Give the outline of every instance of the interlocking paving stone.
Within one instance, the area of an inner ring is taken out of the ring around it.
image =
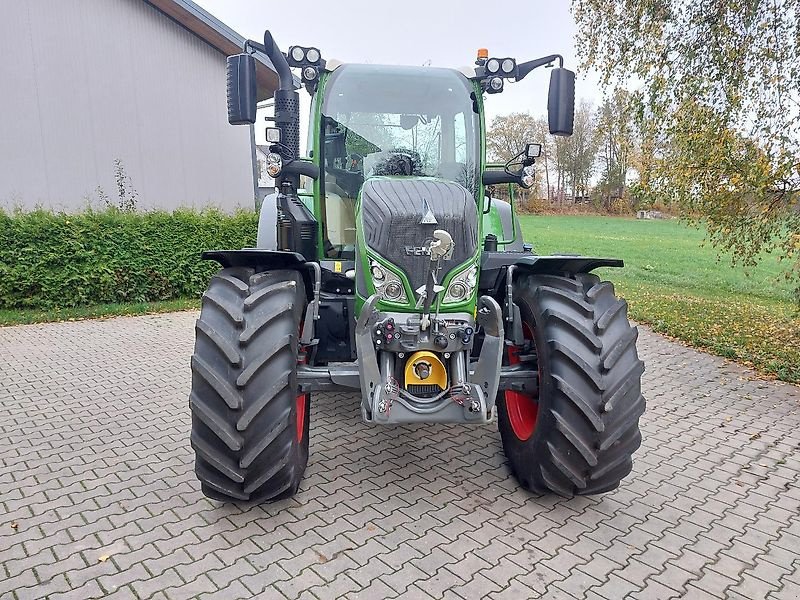
[[[196,312],[0,328],[0,599],[39,598],[305,598],[450,598],[607,598],[800,598],[800,388],[757,379],[743,367],[689,349],[640,327],[639,350],[648,367],[642,383],[649,407],[642,420],[643,446],[635,456],[634,473],[615,492],[592,498],[535,497],[523,491],[509,473],[495,426],[478,427],[429,425],[382,427],[362,424],[355,394],[319,394],[312,402],[310,463],[299,494],[294,499],[258,506],[224,506],[204,498],[194,477],[188,413],[189,365]]]

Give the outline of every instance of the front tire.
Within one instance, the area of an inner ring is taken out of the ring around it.
[[[505,452],[513,472],[523,486],[536,493],[554,492],[563,496],[598,494],[615,489],[632,468],[632,455],[642,442],[637,422],[645,409],[645,401],[641,393],[641,376],[645,368],[636,351],[637,330],[627,321],[627,303],[615,296],[612,284],[588,273],[575,276],[534,275],[520,277],[514,287],[514,301],[520,307],[527,347],[509,349],[507,362],[527,361],[539,371],[538,396],[512,391],[501,392],[498,398],[498,424]]]
[[[257,501],[275,500],[293,495],[297,490],[308,461],[310,394],[298,395],[297,376],[299,330],[306,302],[303,280],[297,272],[284,270],[257,273],[251,268],[225,268],[213,277],[203,297],[201,313],[196,325],[196,343],[191,362],[192,380],[190,403],[192,418],[191,443],[196,455],[195,469],[205,496],[222,501]]]

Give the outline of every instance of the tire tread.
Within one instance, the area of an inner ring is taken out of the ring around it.
[[[540,363],[539,421],[532,437],[524,442],[516,438],[510,426],[502,395],[500,399],[500,426],[504,447],[513,472],[521,484],[537,494],[548,491],[565,496],[601,493],[616,488],[632,468],[632,455],[642,442],[638,422],[646,407],[641,391],[641,376],[644,369],[635,349],[639,331],[627,321],[627,302],[614,296],[614,286],[592,274],[574,275],[524,275],[515,282],[514,294],[523,314],[532,319]]]
[[[195,470],[204,493],[211,498],[224,501],[261,501],[277,499],[295,494],[306,466],[308,454],[308,403],[304,437],[297,441],[296,422],[298,330],[305,301],[305,287],[296,271],[279,270],[257,273],[248,268],[226,268],[213,277],[204,295],[192,361],[192,390],[190,396],[192,419],[191,442],[195,452]]]

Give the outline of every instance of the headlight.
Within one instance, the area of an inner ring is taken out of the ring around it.
[[[523,188],[529,189],[534,185],[535,181],[535,165],[529,165],[522,168],[521,180],[521,184]]]
[[[294,61],[299,62],[303,61],[305,57],[305,52],[303,48],[299,46],[293,46],[290,51],[291,57]]]
[[[302,80],[305,82],[312,82],[316,79],[318,75],[318,71],[315,67],[311,66],[307,66],[302,69]]]
[[[370,271],[374,281],[378,281],[382,282],[386,278],[386,274],[382,267],[376,263],[372,263]]]
[[[492,58],[487,61],[486,66],[486,71],[492,74],[497,73],[500,69],[500,62],[496,59]]]
[[[521,178],[521,184],[526,190],[534,186],[535,180],[534,176],[525,174]]]
[[[281,129],[276,127],[267,127],[265,133],[265,137],[266,141],[270,144],[277,144],[281,142]]]
[[[507,58],[502,61],[501,70],[506,74],[511,74],[514,70],[516,65],[514,60],[510,58]]]
[[[402,286],[399,282],[393,281],[385,285],[383,289],[383,294],[385,298],[389,300],[396,301],[400,299],[404,294]]]
[[[448,291],[450,298],[457,300],[463,300],[467,295],[468,291],[466,286],[460,282],[456,282],[449,286]]]
[[[445,303],[455,303],[464,301],[470,297],[474,291],[477,284],[477,265],[472,265],[465,270],[454,277],[448,285],[443,301]]]
[[[370,263],[370,273],[373,285],[382,299],[398,303],[407,303],[408,301],[403,284],[399,277],[393,272],[379,264],[377,261],[372,260]]]
[[[306,58],[310,63],[315,64],[320,60],[321,56],[319,50],[315,48],[309,48],[306,53]]]
[[[277,177],[280,173],[282,168],[282,159],[280,155],[272,152],[267,154],[266,161],[266,170],[268,175],[273,178]]]
[[[499,77],[493,77],[489,82],[489,91],[492,93],[498,93],[502,91],[503,87],[503,79]]]

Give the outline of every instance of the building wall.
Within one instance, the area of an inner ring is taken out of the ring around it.
[[[112,201],[116,200],[115,159],[119,159],[142,208],[216,205],[230,210],[237,205],[253,207],[254,195],[252,129],[227,124],[225,96],[225,56],[141,0],[29,0],[2,2],[0,20],[0,207],[20,206],[29,209],[39,205],[56,209],[79,210],[89,201],[100,205],[100,188]]]

